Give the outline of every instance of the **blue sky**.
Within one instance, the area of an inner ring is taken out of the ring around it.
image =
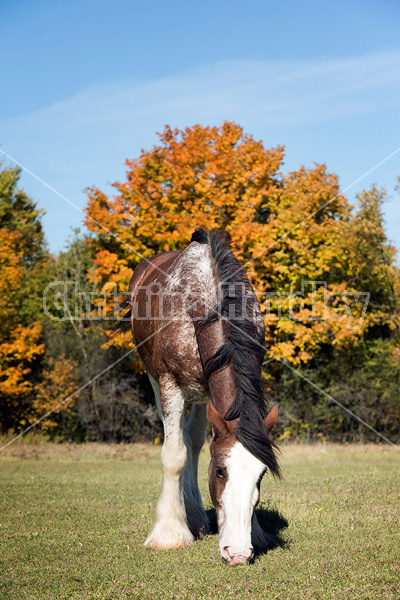
[[[396,176],[400,174],[400,151],[370,173],[362,176],[400,147],[400,5],[393,0],[337,2],[333,3],[253,0],[151,1],[146,2],[124,1],[3,0],[0,6],[1,65],[0,124],[0,147],[75,205],[83,209],[87,200],[83,190],[93,184],[110,193],[109,182],[125,180],[125,159],[134,157],[157,142],[156,132],[164,129],[165,124],[182,128],[196,123],[219,125],[225,120],[235,120],[267,147],[283,144],[286,148],[284,171],[325,161],[329,170],[337,173],[348,198],[353,202],[355,193],[372,184],[385,185],[388,192],[385,213],[388,236],[400,249],[400,196],[394,190]],[[72,228],[82,225],[83,214],[26,172],[20,182],[45,211],[44,226],[50,249],[55,252],[62,247]]]

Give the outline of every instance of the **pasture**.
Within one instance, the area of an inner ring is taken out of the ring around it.
[[[1,499],[0,514],[0,598],[4,600],[155,599],[229,599],[259,598],[296,600],[309,599],[400,599],[400,453],[388,446],[358,445],[283,446],[281,461],[284,479],[278,482],[266,474],[261,487],[261,506],[258,513],[264,528],[275,536],[278,545],[250,564],[240,567],[230,567],[220,562],[217,535],[210,535],[187,549],[164,552],[144,549],[143,542],[151,527],[161,483],[160,446],[144,445],[59,445],[33,441],[29,443],[17,442],[0,454]],[[209,450],[204,448],[200,460],[200,487],[206,508],[213,517],[207,482]]]

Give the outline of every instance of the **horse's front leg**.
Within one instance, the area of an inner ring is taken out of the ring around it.
[[[194,538],[188,527],[183,495],[183,473],[186,461],[187,451],[183,440],[184,402],[183,395],[175,382],[167,381],[160,381],[160,401],[163,415],[164,433],[164,443],[161,454],[161,459],[163,475],[163,485],[161,495],[157,504],[155,524],[145,542],[145,546],[157,549],[169,549],[182,547],[191,544]]]
[[[194,404],[186,421],[184,429],[184,437],[187,450],[187,460],[184,475],[184,495],[187,518],[190,530],[196,538],[201,537],[209,532],[209,523],[204,509],[198,484],[198,465],[200,453],[205,441],[208,424],[206,413],[206,403],[202,404]]]

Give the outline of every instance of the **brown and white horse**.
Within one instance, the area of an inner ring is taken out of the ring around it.
[[[145,541],[146,546],[157,549],[178,548],[192,543],[194,539],[209,532],[209,525],[202,502],[197,480],[199,454],[205,441],[208,419],[213,429],[213,440],[210,448],[209,485],[212,501],[216,509],[219,529],[219,543],[222,559],[232,565],[244,564],[253,557],[254,549],[264,549],[269,541],[257,521],[254,510],[259,501],[261,479],[268,468],[274,475],[279,476],[279,468],[269,433],[279,417],[276,405],[268,414],[264,398],[261,375],[265,330],[258,301],[244,270],[230,249],[228,235],[223,232],[208,232],[201,228],[195,231],[189,245],[182,251],[167,252],[141,262],[135,270],[130,284],[129,311],[121,322],[131,322],[134,341],[151,382],[164,428],[164,442],[161,455],[163,474],[162,492],[157,504],[155,525]],[[185,420],[187,405],[192,409]]]

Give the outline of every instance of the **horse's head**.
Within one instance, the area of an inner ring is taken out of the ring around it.
[[[266,470],[266,466],[245,448],[235,435],[236,421],[225,421],[209,401],[207,409],[207,417],[213,427],[214,437],[210,447],[211,459],[209,467],[209,484],[211,499],[216,509],[219,531],[219,544],[222,559],[232,565],[244,564],[253,558],[254,550],[252,542],[252,530],[254,510],[259,501],[261,480]],[[278,417],[278,406],[274,406],[264,420],[265,427],[269,431],[276,425]],[[260,536],[260,528],[255,521],[258,531],[253,533]]]

